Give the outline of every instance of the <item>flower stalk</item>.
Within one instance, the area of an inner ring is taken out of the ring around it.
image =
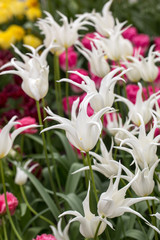
[[[46,144],[45,136],[43,132],[42,133],[42,138],[44,150],[46,162],[48,170],[49,176],[50,181],[52,189],[54,194],[54,198],[57,206],[59,209],[60,211],[60,207],[56,193],[56,189],[53,181],[50,167],[48,156]],[[43,126],[41,114],[40,109],[39,101],[36,101],[37,110],[39,121],[40,126],[41,124],[41,131],[43,130]]]
[[[88,152],[86,152],[87,159],[89,167],[91,180],[92,182],[93,191],[95,196],[96,201],[98,204],[98,197],[95,183],[94,178],[93,172],[91,164],[91,160]]]
[[[2,182],[5,199],[5,202],[7,214],[9,219],[9,221],[14,232],[17,237],[18,240],[22,240],[21,236],[20,235],[16,229],[16,228],[12,219],[9,209],[7,200],[6,189],[5,180],[3,166],[2,159],[0,159],[0,170]]]
[[[45,221],[46,222],[53,226],[55,226],[55,224],[53,222],[41,215],[39,215],[38,214],[32,207],[29,203],[28,201],[25,193],[22,185],[21,184],[20,189],[21,193],[24,200],[28,208],[34,215],[38,215],[38,217]]]

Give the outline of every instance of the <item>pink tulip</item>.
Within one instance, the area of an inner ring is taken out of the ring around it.
[[[16,130],[17,129],[21,127],[27,126],[33,124],[37,124],[36,121],[36,119],[28,116],[29,117],[25,117],[21,119],[18,119],[18,122],[22,124],[18,124],[14,126]],[[33,128],[32,129],[28,129],[22,132],[22,134],[26,133],[33,134],[37,132],[37,129]]]
[[[16,208],[18,205],[18,201],[16,197],[11,193],[7,192],[6,194],[7,196],[7,201],[10,213],[12,216],[15,212]],[[5,214],[6,214],[6,210],[5,197],[3,193],[1,196],[0,194],[0,216],[1,216]]]
[[[32,240],[56,240],[56,239],[53,235],[49,234],[41,234],[43,235],[39,235],[36,237],[37,238]]]

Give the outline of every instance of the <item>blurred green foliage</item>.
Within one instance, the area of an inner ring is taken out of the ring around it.
[[[127,20],[129,24],[133,25],[137,28],[139,32],[145,33],[151,36],[160,36],[160,0],[139,0],[135,1],[131,0],[113,0],[112,4],[111,9],[115,18],[117,18],[121,21]],[[87,1],[83,0],[69,0],[71,1],[63,0],[41,0],[42,8],[48,11],[53,14],[56,19],[60,18],[56,12],[57,11],[61,12],[70,18],[74,18],[76,14],[80,14],[86,12],[91,12],[94,8],[97,12],[101,12],[104,4],[108,1],[104,0],[91,0]]]

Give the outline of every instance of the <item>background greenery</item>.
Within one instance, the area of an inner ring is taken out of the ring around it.
[[[121,21],[129,20],[128,21],[129,24],[133,24],[140,32],[145,33],[150,35],[150,37],[156,36],[160,36],[160,0],[138,0],[134,3],[130,2],[134,0],[113,0],[111,10],[113,11],[113,15]],[[72,0],[68,1],[64,0],[41,0],[42,8],[47,10],[54,15],[55,18],[58,18],[57,10],[70,17],[74,18],[75,14],[87,12],[91,12],[94,8],[98,12],[100,12],[107,0],[91,0],[87,1],[83,0]]]

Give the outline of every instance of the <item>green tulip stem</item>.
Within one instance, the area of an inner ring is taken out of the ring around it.
[[[60,80],[60,74],[59,63],[59,59],[57,55],[55,53],[54,58],[54,72],[55,86],[56,102],[57,108],[58,106],[58,114],[62,116],[63,115],[62,106],[62,98],[61,87],[61,83],[56,81],[59,80]]]
[[[22,185],[21,184],[20,189],[21,193],[25,203],[30,211],[35,215],[38,215],[38,214],[32,207],[29,203],[26,196]],[[53,226],[55,226],[55,224],[53,222],[41,215],[39,215],[39,218],[40,218],[46,222]]]
[[[98,204],[98,197],[95,183],[94,178],[93,172],[91,164],[91,160],[88,152],[86,152],[87,159],[90,171],[91,180],[92,182],[93,191],[95,196],[96,201]]]
[[[47,142],[48,142],[50,150],[51,155],[54,168],[56,180],[58,185],[58,189],[59,188],[61,192],[63,192],[62,189],[61,185],[60,180],[57,169],[57,165],[53,155],[53,154],[50,138],[50,132],[48,131],[46,131]],[[44,97],[42,100],[43,112],[44,118],[45,118],[47,117],[46,112],[44,109],[46,104],[45,103]],[[44,122],[45,128],[49,127],[48,126],[47,121]]]
[[[69,84],[70,83],[66,82],[65,95],[66,95],[67,107],[69,117],[70,119],[70,113],[69,98]],[[66,57],[66,77],[68,80],[69,75],[68,74],[68,48],[65,49]]]
[[[98,240],[98,232],[100,227],[102,223],[102,221],[100,221],[98,225],[94,236],[94,240]]]
[[[54,193],[54,196],[55,202],[59,210],[61,209],[59,203],[56,193],[56,189],[54,184],[51,171],[50,167],[50,163],[49,162],[47,150],[45,137],[44,132],[41,133],[42,137],[43,145],[45,156],[45,158],[48,170],[49,177],[53,193]],[[40,106],[39,101],[36,101],[37,111],[38,115],[39,123],[41,126],[41,131],[43,130],[43,126],[41,114],[40,110]]]
[[[8,238],[6,229],[5,220],[3,216],[2,218],[2,224],[3,228],[4,238],[6,240],[8,240]]]
[[[9,209],[7,199],[6,188],[4,175],[3,166],[2,159],[0,159],[0,169],[2,182],[3,188],[5,199],[6,210],[8,217],[9,221],[14,232],[17,237],[18,240],[22,240],[21,236],[19,235],[18,231],[17,231],[12,219]]]
[[[148,200],[146,200],[146,201],[148,208],[149,214],[152,215],[152,209],[151,208]],[[157,227],[156,225],[156,221],[154,216],[151,216],[151,220],[153,225]],[[159,239],[158,234],[155,230],[155,240],[158,240]],[[153,205],[153,200],[152,203]]]

